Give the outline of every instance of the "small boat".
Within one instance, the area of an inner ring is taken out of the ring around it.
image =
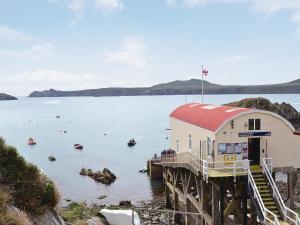
[[[140,173],[144,173],[148,172],[147,168],[143,168],[139,170]]]
[[[56,161],[56,158],[52,155],[48,157],[49,161]]]
[[[58,119],[61,117],[58,115],[55,117]]]
[[[130,139],[128,143],[128,146],[131,147],[135,146],[136,145],[136,141],[134,139]]]
[[[29,144],[27,145],[36,145],[36,141],[32,138],[31,137],[29,138],[27,143]]]
[[[74,148],[80,150],[84,149],[82,148],[84,147],[80,144],[74,144]]]

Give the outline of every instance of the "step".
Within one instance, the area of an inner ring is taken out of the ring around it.
[[[254,178],[255,183],[258,182],[266,182],[266,179],[264,178]]]
[[[259,191],[261,196],[263,193],[267,193],[271,194],[270,190],[268,189],[262,189],[260,190]]]
[[[271,193],[260,193],[261,197],[264,198],[272,198],[273,200],[273,197]]]
[[[252,176],[255,177],[264,177],[264,174],[262,173],[252,173]]]
[[[267,201],[269,202],[264,202],[264,205],[268,208],[270,206],[276,206],[276,203],[273,201]]]
[[[274,199],[270,197],[262,197],[263,202],[274,201]]]
[[[260,189],[269,189],[269,186],[265,184],[263,185],[257,185],[257,188]]]
[[[256,184],[257,186],[262,185],[267,185],[267,182],[263,181],[257,181]]]
[[[274,210],[278,210],[278,207],[275,205],[269,205],[271,206],[266,206],[267,209],[271,211]]]

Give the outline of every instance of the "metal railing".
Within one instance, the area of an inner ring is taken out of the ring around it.
[[[132,209],[132,224],[135,225],[143,225],[143,219],[146,220],[143,218],[143,214],[147,214],[155,213],[157,217],[158,220],[156,221],[160,224],[167,225],[171,225],[178,224],[176,220],[179,216],[183,220],[188,221],[186,220],[191,220],[193,225],[200,225],[203,218],[203,214],[199,213],[188,212],[169,210],[161,210],[157,209],[145,208],[136,207]],[[139,216],[139,224],[135,224],[135,216],[136,212]],[[147,219],[152,219],[150,218],[149,218]]]
[[[262,199],[255,182],[251,172],[252,171],[248,170],[248,185],[251,193],[258,206],[259,209],[263,217],[263,223],[266,224],[280,225],[280,223],[276,215],[266,208],[264,204]]]
[[[207,181],[210,175],[222,175],[222,173],[225,173],[236,178],[236,176],[241,175],[247,175],[247,173],[249,169],[249,160],[245,160],[227,161],[226,162],[222,161],[210,161],[202,160],[198,157],[194,155],[190,152],[184,152],[186,153],[172,154],[167,154],[155,159],[166,163],[178,163],[187,164],[192,167],[195,171],[198,171],[202,173],[204,179]]]
[[[300,219],[297,213],[286,207],[280,193],[272,176],[272,159],[270,158],[264,158],[263,161],[263,172],[266,176],[269,184],[272,189],[273,198],[275,199],[278,204],[284,220],[285,221],[292,225],[300,225]],[[271,169],[270,167],[271,164]]]

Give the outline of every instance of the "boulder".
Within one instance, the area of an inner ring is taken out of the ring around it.
[[[124,201],[120,201],[119,204],[119,206],[124,207],[131,207],[132,206],[131,201],[125,200]]]
[[[103,171],[98,171],[94,172],[90,169],[88,169],[82,168],[79,174],[83,176],[88,176],[95,180],[97,182],[105,184],[110,184],[116,180],[116,177],[109,169],[105,168],[104,167]]]

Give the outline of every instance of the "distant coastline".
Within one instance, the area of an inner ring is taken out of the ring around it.
[[[7,94],[1,93],[0,94],[0,101],[5,100],[17,100],[17,98],[13,96]]]
[[[201,94],[201,80],[195,79],[190,79],[192,80],[176,81],[155,85],[151,87],[124,88],[120,87],[103,88],[95,89],[91,89],[72,91],[63,91],[51,89],[42,91],[35,91],[31,93],[28,97],[63,97],[86,96],[102,97],[107,96],[135,96],[158,95],[186,95]],[[245,86],[237,85],[221,85],[208,82],[204,80],[205,94],[290,94],[294,93],[295,94],[300,93],[300,79],[289,82],[278,84],[256,85],[249,85]]]

